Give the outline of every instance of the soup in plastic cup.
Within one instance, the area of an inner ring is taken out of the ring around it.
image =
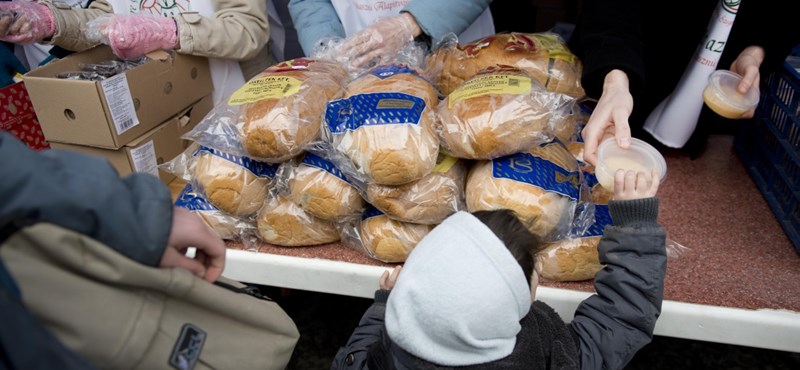
[[[759,97],[755,89],[750,89],[744,95],[736,89],[742,78],[742,76],[727,70],[717,70],[710,75],[708,84],[704,90],[703,95],[704,102],[716,113],[723,117],[731,119],[736,119],[740,117],[758,104]]]
[[[597,165],[595,169],[595,174],[601,186],[608,190],[613,191],[614,187],[614,175],[618,169],[622,169],[626,171],[631,170],[638,172],[640,171],[645,173],[649,181],[651,181],[652,170],[656,169],[660,179],[663,182],[667,172],[666,162],[663,156],[651,145],[639,139],[631,138],[631,144],[628,149],[624,149],[618,146],[614,137],[605,140],[599,145],[597,153],[598,157]]]

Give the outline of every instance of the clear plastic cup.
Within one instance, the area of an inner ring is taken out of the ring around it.
[[[608,190],[613,191],[614,187],[614,175],[618,169],[640,171],[645,173],[650,181],[650,177],[653,169],[656,169],[662,183],[667,173],[666,161],[663,156],[651,145],[641,140],[634,138],[631,139],[631,144],[628,149],[624,149],[618,146],[615,138],[608,138],[599,145],[597,153],[598,157],[597,165],[595,169],[595,174],[601,186]]]
[[[744,95],[737,90],[737,87],[743,77],[728,70],[715,70],[709,77],[708,84],[704,90],[703,97],[705,104],[716,113],[725,118],[734,119],[738,118],[758,104],[759,97],[755,89],[750,89]]]

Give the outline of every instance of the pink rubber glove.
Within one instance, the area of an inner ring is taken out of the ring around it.
[[[52,37],[55,33],[55,20],[53,15],[47,6],[32,1],[20,0],[21,1],[0,2],[0,36],[0,40],[20,44],[30,44],[38,42],[48,37]]]
[[[125,60],[137,59],[152,51],[159,50],[172,50],[178,46],[177,25],[174,19],[159,16],[138,14],[126,15],[109,14],[97,18],[87,23],[87,37],[96,38],[95,30],[99,31],[99,40],[109,45],[117,56]]]
[[[373,61],[378,63],[394,55],[404,46],[412,41],[421,34],[421,29],[412,15],[407,12],[402,14],[378,20],[370,26],[353,36],[341,46],[344,54],[354,67],[362,67]]]

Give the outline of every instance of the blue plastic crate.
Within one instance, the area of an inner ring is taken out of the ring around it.
[[[769,77],[762,91],[762,96],[754,119],[742,123],[735,139],[735,150],[799,254],[800,252],[800,119],[798,118],[800,97],[800,74],[794,67],[800,67],[800,57],[789,57],[783,68]],[[800,46],[793,53],[800,56]]]

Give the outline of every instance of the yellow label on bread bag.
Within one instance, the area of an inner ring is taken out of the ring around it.
[[[468,81],[451,93],[448,97],[448,108],[452,108],[453,104],[457,101],[484,95],[495,94],[514,94],[516,95],[529,93],[531,89],[531,79],[525,76],[505,75],[486,75],[473,78]]]
[[[268,75],[268,76],[252,79],[246,83],[232,94],[228,101],[228,106],[235,106],[252,103],[265,99],[273,99],[280,98],[292,95],[298,92],[302,81],[292,77],[276,75]]]
[[[555,34],[547,34],[538,33],[534,34],[528,34],[532,37],[535,38],[541,47],[548,51],[550,58],[556,59],[560,59],[570,64],[575,64],[577,57],[567,48],[566,43]]]
[[[441,173],[446,173],[457,163],[458,159],[440,152],[438,155],[435,167],[433,168],[432,172]]]

